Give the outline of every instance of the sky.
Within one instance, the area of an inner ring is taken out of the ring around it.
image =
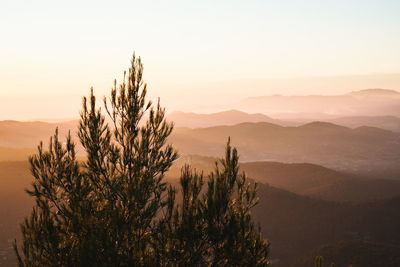
[[[199,107],[237,101],[243,97],[276,94],[339,94],[354,90],[379,87],[400,90],[400,1],[390,0],[371,1],[367,0],[250,1],[206,1],[40,1],[1,0],[0,8],[0,119],[30,120],[44,118],[70,118],[78,116],[82,97],[90,92],[91,85],[100,98],[108,94],[114,79],[121,80],[123,71],[129,67],[132,52],[143,58],[145,77],[151,99],[159,96],[168,110],[193,110]]]

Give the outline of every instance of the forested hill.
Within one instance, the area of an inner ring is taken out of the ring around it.
[[[381,171],[383,176],[391,174],[391,178],[397,178],[400,168],[400,134],[372,127],[362,127],[354,129],[323,122],[316,122],[296,127],[283,127],[275,124],[263,123],[244,123],[232,126],[223,126],[195,129],[176,129],[170,140],[178,148],[181,153],[188,154],[198,154],[208,156],[221,156],[226,139],[230,136],[233,144],[239,149],[241,161],[267,161],[290,162],[303,162],[312,163],[328,167],[367,174]]]

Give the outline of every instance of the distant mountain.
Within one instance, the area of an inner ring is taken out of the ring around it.
[[[368,126],[380,128],[396,132],[400,132],[400,117],[392,116],[355,116],[351,117],[341,117],[333,119],[328,119],[328,121],[337,124],[352,128],[364,126]]]
[[[359,96],[368,96],[372,97],[381,96],[385,97],[387,96],[392,97],[392,96],[396,97],[400,97],[400,93],[399,92],[394,90],[386,89],[374,88],[376,89],[367,89],[356,91],[351,92],[350,95]]]
[[[250,114],[236,110],[230,110],[221,112],[209,114],[200,114],[188,112],[175,112],[168,115],[167,118],[169,121],[173,121],[176,127],[200,128],[207,127],[225,125],[233,125],[245,122],[258,122],[283,123],[281,121],[273,119],[263,114],[258,113],[256,114]]]
[[[40,141],[47,143],[50,136],[54,135],[55,130],[58,126],[59,131],[59,135],[61,140],[65,140],[65,136],[71,131],[71,135],[75,135],[77,130],[78,122],[76,121],[61,122],[57,123],[36,122],[28,122],[14,121],[9,120],[5,121],[0,121],[0,146],[6,147],[29,148],[36,148]]]
[[[400,179],[400,134],[372,127],[360,127],[353,129],[326,122],[314,122],[295,127],[285,127],[275,124],[266,122],[246,123],[241,124],[192,129],[184,128],[176,128],[168,141],[174,144],[181,154],[197,154],[205,156],[220,156],[229,136],[232,137],[233,144],[238,147],[243,161],[271,161],[295,163],[312,163],[330,168],[366,174],[373,176],[379,175],[381,178]],[[57,126],[58,127],[60,140],[64,140],[70,129],[73,136],[77,130],[77,121],[57,123],[0,121],[0,147],[9,148],[22,148],[35,149],[41,140],[46,144]],[[16,160],[30,154],[32,150],[27,151],[13,151],[9,156],[19,154],[10,158]],[[82,155],[81,146],[77,146],[79,155]],[[0,159],[2,154],[0,148]]]
[[[280,95],[251,97],[243,100],[235,105],[236,108],[247,112],[260,112],[266,114],[273,114],[273,118],[284,119],[325,119],[330,116],[334,117],[345,116],[386,116],[391,115],[396,116],[400,116],[400,93],[394,90],[382,89],[369,89],[352,92],[347,94],[327,96],[319,95],[297,96],[284,96]],[[310,114],[314,114],[311,118]]]
[[[263,122],[259,123],[244,123],[232,126],[221,126],[197,129],[176,129],[169,140],[184,154],[197,154],[207,156],[220,156],[229,135],[234,145],[238,148],[242,161],[271,161],[300,163],[305,162],[322,165],[327,167],[366,174],[373,172],[379,173],[381,178],[389,178],[386,174],[390,172],[391,178],[399,179],[400,163],[400,134],[375,128],[365,127],[353,129],[324,122],[315,122],[296,127],[284,127],[274,124]]]

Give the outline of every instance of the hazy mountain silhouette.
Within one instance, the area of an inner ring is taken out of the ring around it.
[[[328,121],[337,124],[353,128],[364,126],[368,126],[380,128],[396,132],[400,132],[400,118],[395,116],[355,116],[351,117],[341,117],[333,119],[328,119]]]
[[[59,132],[59,136],[63,137],[67,135],[69,130],[73,136],[77,130],[78,121],[72,121],[53,123],[49,123],[37,121],[33,122],[29,122],[13,121],[9,120],[7,121],[0,121],[0,146],[7,147],[30,148],[34,148],[38,145],[41,139],[45,143],[48,141],[50,136],[54,135],[54,131],[58,126]]]
[[[325,96],[321,95],[293,96],[284,96],[280,95],[251,97],[243,100],[235,105],[236,108],[247,112],[260,112],[266,114],[271,114],[274,118],[281,119],[318,119],[318,120],[342,116],[385,116],[389,115],[400,116],[400,93],[394,90],[380,89],[368,89],[357,91],[346,94],[340,95]]]
[[[400,97],[400,93],[398,91],[387,89],[376,88],[372,89],[367,89],[356,91],[351,92],[350,94],[356,96],[378,97],[376,96],[384,97]]]
[[[400,117],[392,116],[351,116],[337,117],[334,115],[314,113],[301,114],[302,118],[292,118],[294,114],[288,115],[280,114],[282,119],[275,119],[260,113],[252,114],[236,110],[229,110],[221,112],[208,114],[201,114],[190,112],[174,112],[168,115],[168,120],[173,121],[176,127],[199,128],[218,126],[227,126],[247,122],[267,122],[277,124],[281,126],[298,126],[302,124],[309,123],[315,120],[320,120],[351,128],[355,128],[363,126],[367,126],[380,128],[391,131],[400,132]],[[287,117],[287,120],[283,119]]]
[[[167,118],[169,121],[173,121],[176,127],[200,128],[207,127],[225,125],[233,125],[245,122],[268,122],[278,124],[285,124],[285,122],[279,120],[273,119],[263,114],[258,113],[256,114],[250,114],[236,110],[230,110],[221,112],[208,114],[200,114],[189,112],[175,112],[168,115]]]

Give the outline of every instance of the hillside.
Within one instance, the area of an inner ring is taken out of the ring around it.
[[[197,154],[207,156],[220,156],[229,135],[234,145],[238,148],[242,161],[255,161],[302,162],[312,163],[325,166],[330,168],[348,171],[365,175],[375,175],[379,172],[380,178],[400,179],[400,134],[375,128],[364,127],[353,129],[329,123],[316,122],[296,127],[283,127],[275,124],[260,122],[262,123],[244,123],[232,126],[221,126],[198,129],[176,129],[170,140],[183,154]]]
[[[18,148],[4,147],[0,147],[0,161],[20,161],[25,160],[29,157],[28,156],[33,154],[37,151],[35,149],[31,148]]]
[[[6,147],[23,148],[36,148],[40,141],[47,142],[50,136],[54,135],[54,131],[58,126],[59,132],[59,136],[64,138],[68,133],[69,130],[73,136],[76,132],[78,123],[77,121],[72,121],[55,123],[37,122],[39,121],[31,122],[9,121],[0,121],[0,146]]]
[[[314,122],[295,127],[291,126],[283,126],[266,122],[247,123],[191,129],[185,128],[176,128],[169,140],[175,145],[181,154],[197,154],[205,156],[220,156],[228,137],[231,136],[233,144],[238,147],[243,161],[261,161],[294,162],[299,163],[306,162],[373,177],[392,179],[400,179],[400,134],[372,127],[360,127],[353,129],[325,122]],[[12,160],[18,160],[31,153],[31,149],[35,148],[41,139],[46,144],[57,126],[59,128],[59,136],[62,141],[70,129],[72,134],[76,134],[77,121],[58,123],[30,122],[3,121],[0,124],[0,147],[15,148],[28,148],[28,150],[10,152]],[[81,147],[78,143],[78,155],[82,156]],[[2,153],[0,148],[0,161]]]
[[[322,246],[311,253],[292,262],[290,266],[294,267],[313,266],[313,259],[317,256],[323,256],[326,265],[334,261],[335,266],[347,266],[351,265],[354,267],[395,267],[400,266],[400,246],[391,244],[378,243],[362,240],[354,240],[350,241],[343,241],[329,244]]]
[[[269,186],[260,185],[258,193],[261,202],[253,210],[254,218],[260,223],[264,235],[271,241],[271,258],[277,260],[284,266],[296,258],[306,255],[317,248],[327,243],[336,242],[343,240],[355,240],[366,239],[372,242],[400,244],[400,232],[398,228],[400,221],[398,210],[400,206],[400,198],[389,199],[380,201],[362,204],[337,204],[305,197]],[[399,257],[396,254],[391,256]],[[363,254],[358,254],[363,257]]]
[[[269,184],[275,187],[281,188],[301,195],[314,197],[332,201],[341,202],[345,201],[362,202],[391,197],[400,196],[400,180],[372,179],[352,175],[337,171],[313,164],[301,163],[286,164],[275,162],[252,162],[241,164],[241,169],[245,171],[248,176],[260,182]]]
[[[329,120],[327,121],[337,124],[352,128],[355,128],[363,126],[368,126],[375,127],[387,130],[396,132],[400,132],[400,118],[395,116],[354,116],[352,117],[341,117]]]
[[[260,183],[268,184],[274,187],[280,188],[297,194],[335,202],[344,202],[348,201],[355,202],[364,202],[393,197],[400,196],[400,180],[378,179],[372,179],[364,177],[333,170],[328,168],[313,164],[305,163],[293,163],[265,162],[262,161],[258,162],[240,162],[240,170],[246,172],[247,176]],[[185,164],[189,164],[198,170],[204,170],[204,173],[209,173],[214,167],[216,158],[194,155],[185,155],[180,157],[167,174],[170,178],[179,176],[181,167]]]
[[[23,190],[29,187],[33,178],[30,174],[28,162],[26,161],[22,161],[20,162],[0,162],[0,266],[15,266],[15,259],[13,251],[12,244],[15,238],[20,239],[20,230],[19,223],[22,222],[23,218],[29,214],[34,203],[33,199]]]

